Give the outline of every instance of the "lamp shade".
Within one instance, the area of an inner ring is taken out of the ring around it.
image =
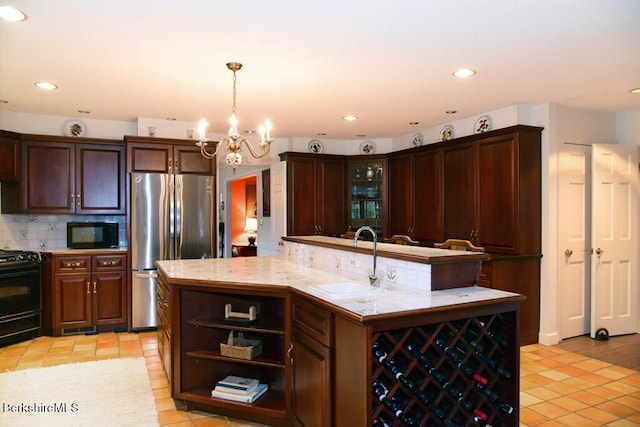
[[[257,218],[253,217],[246,217],[245,227],[244,232],[247,233],[256,233],[257,231]]]

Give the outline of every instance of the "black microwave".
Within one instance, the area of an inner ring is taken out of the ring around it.
[[[67,222],[67,247],[74,249],[113,248],[119,247],[119,224],[116,222]]]

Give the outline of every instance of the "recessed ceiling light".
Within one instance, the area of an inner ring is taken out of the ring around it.
[[[352,115],[348,115],[343,117],[343,119],[347,121],[353,121],[358,120],[358,116]]]
[[[325,136],[328,134],[325,132],[320,132],[316,134],[319,136]]]
[[[0,99],[0,104],[5,104],[9,103],[9,101]]]
[[[33,84],[39,88],[45,90],[54,90],[58,88],[57,85],[54,84],[49,82],[41,81],[40,82],[36,82]]]
[[[367,135],[363,134],[359,134],[355,136],[359,137],[364,137]]]
[[[419,122],[415,121],[413,122],[409,122],[410,125],[414,126],[419,124]]]
[[[243,132],[246,134],[253,134],[256,132],[253,130],[244,130]]]
[[[630,92],[630,93],[635,94],[640,94],[640,88],[634,88],[636,89],[632,89]]]
[[[26,15],[17,9],[10,6],[0,6],[0,18],[4,19],[8,21],[15,22],[23,21],[26,19]]]
[[[457,112],[457,110],[448,110],[444,112],[447,114],[456,114]]]
[[[88,114],[91,112],[88,110],[77,110],[78,113],[83,114]]]
[[[167,117],[166,120],[171,121],[176,121],[176,118],[174,117]]]
[[[461,69],[456,71],[452,74],[456,77],[460,78],[464,78],[472,76],[476,74],[476,71],[471,69]]]

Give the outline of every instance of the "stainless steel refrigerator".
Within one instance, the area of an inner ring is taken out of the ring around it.
[[[131,177],[131,229],[129,247],[131,255],[132,277],[132,329],[137,330],[153,328],[157,326],[156,311],[156,290],[157,274],[155,261],[162,260],[210,258],[215,256],[214,217],[214,178],[210,176],[133,173]]]

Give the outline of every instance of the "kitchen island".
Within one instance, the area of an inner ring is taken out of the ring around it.
[[[285,249],[284,256],[198,260],[159,261],[158,311],[159,325],[159,348],[175,399],[185,401],[187,409],[198,409],[272,425],[331,426],[401,425],[474,425],[473,416],[495,425],[514,425],[518,423],[519,392],[519,309],[525,296],[476,286],[429,291],[383,282],[379,288],[369,287],[366,273],[361,279],[314,265],[308,262],[295,262]],[[269,392],[252,404],[211,398],[211,389],[228,374],[256,378],[269,385]],[[221,353],[220,343],[226,344],[231,331],[260,343],[261,352],[248,359]],[[257,312],[256,320],[224,318],[229,311],[247,313]]]

